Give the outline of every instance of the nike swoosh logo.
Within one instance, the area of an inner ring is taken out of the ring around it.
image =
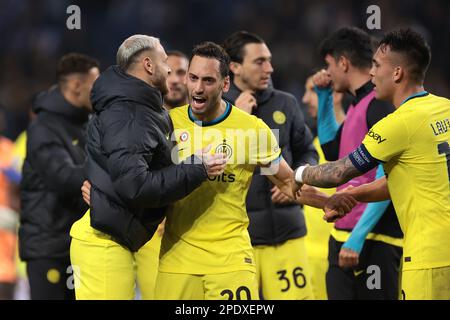
[[[362,274],[365,270],[364,269],[362,270],[356,271],[355,269],[354,273],[355,277],[357,277]]]

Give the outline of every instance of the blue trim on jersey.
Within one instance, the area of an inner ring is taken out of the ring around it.
[[[281,162],[282,158],[282,154],[280,152],[280,155],[275,159],[270,162],[270,165],[276,164],[280,162]]]
[[[364,174],[365,173],[369,171],[378,166],[378,165],[381,161],[371,156],[371,155],[363,144],[362,143],[359,147],[349,154],[349,158],[357,170]]]
[[[223,100],[226,102],[226,108],[223,114],[221,115],[217,118],[213,120],[208,122],[204,122],[195,118],[190,105],[188,107],[188,115],[191,121],[192,121],[201,126],[209,126],[217,124],[223,121],[228,117],[231,112],[231,104],[227,101]]]
[[[427,91],[423,91],[413,94],[405,99],[400,105],[400,106],[407,102],[408,101],[414,98],[421,97],[425,96],[429,94]]]

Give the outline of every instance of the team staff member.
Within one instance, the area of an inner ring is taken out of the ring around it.
[[[69,229],[74,222],[88,209],[82,199],[80,191],[84,178],[84,166],[86,157],[84,151],[85,141],[84,130],[91,108],[90,93],[93,84],[99,74],[99,64],[93,59],[84,55],[72,53],[62,57],[57,68],[58,85],[40,94],[34,102],[33,111],[37,114],[27,130],[27,150],[23,168],[21,186],[21,209],[19,235],[19,251],[21,259],[27,263],[27,274],[29,279],[31,299],[74,299],[74,290],[67,287],[67,277],[71,276],[69,255],[70,241]]]
[[[377,100],[369,72],[373,53],[372,39],[368,34],[359,29],[351,27],[338,30],[322,42],[320,50],[321,55],[327,64],[327,70],[320,71],[313,78],[319,100],[319,106],[317,115],[318,135],[326,159],[330,161],[343,157],[360,145],[369,128],[388,114],[394,111],[394,107],[388,103]],[[392,203],[385,202],[368,205],[364,203],[358,204],[349,215],[335,223],[329,241],[329,266],[326,277],[328,299],[398,299],[398,277],[401,254],[402,234]],[[339,126],[335,120],[332,95],[333,90],[340,92],[349,92],[354,98],[347,112],[345,121]],[[369,265],[378,265],[381,270],[381,290],[370,290],[366,284],[370,274],[364,271]],[[379,221],[369,219],[377,223],[369,228],[372,232],[368,240],[364,242],[366,234],[354,229],[365,212],[377,217]],[[384,171],[374,169],[352,180],[351,185],[356,186],[369,182],[383,175]],[[360,257],[358,264],[342,265],[348,256]],[[337,190],[344,189],[347,185],[342,185]]]
[[[271,179],[283,192],[292,197],[296,190],[290,181],[293,172],[282,157],[275,137],[263,121],[233,106],[222,99],[222,94],[228,90],[230,85],[229,73],[229,57],[221,47],[211,42],[206,42],[194,48],[189,67],[187,84],[190,105],[172,109],[170,113],[174,126],[174,133],[182,159],[200,145],[212,144],[214,152],[225,151],[228,158],[226,170],[221,176],[211,178],[188,196],[169,207],[161,248],[159,271],[155,291],[156,299],[258,299],[258,285],[256,277],[255,261],[248,231],[248,218],[245,208],[245,199],[256,165],[267,167],[265,173],[271,174]],[[312,200],[318,207],[323,207],[326,197],[314,193],[310,196],[304,195],[299,199]]]
[[[450,299],[450,250],[448,244],[450,240],[450,169],[449,165],[450,117],[450,100],[425,92],[423,85],[425,74],[430,62],[431,53],[429,48],[421,35],[408,29],[388,32],[382,40],[373,58],[373,67],[370,71],[378,99],[390,102],[396,107],[396,111],[380,121],[371,129],[360,146],[341,160],[315,167],[300,167],[296,172],[296,181],[324,187],[336,186],[364,173],[382,163],[387,175],[371,184],[373,188],[368,188],[364,185],[341,193],[354,195],[361,201],[378,201],[392,198],[404,235],[404,244],[402,282],[403,299]]]
[[[157,38],[144,35],[134,35],[124,41],[117,51],[117,65],[109,68],[97,80],[92,91],[92,99],[95,113],[89,123],[87,148],[88,164],[87,175],[92,187],[90,194],[91,209],[72,226],[71,260],[78,270],[75,274],[76,299],[133,299],[135,283],[135,252],[151,239],[164,217],[167,205],[189,194],[211,175],[221,174],[226,164],[223,155],[207,156],[189,156],[198,163],[173,165],[171,156],[172,145],[170,138],[172,131],[171,123],[166,110],[162,107],[162,95],[167,92],[166,79],[170,71],[164,49]]]
[[[304,238],[307,232],[302,207],[286,196],[264,176],[260,175],[258,169],[254,173],[246,201],[247,212],[250,220],[249,231],[255,254],[257,273],[262,299],[313,299],[310,273]],[[295,168],[306,163],[313,165],[318,162],[318,155],[313,145],[313,137],[309,129],[305,124],[301,110],[295,97],[287,93],[273,88],[269,83],[273,68],[271,62],[272,54],[262,38],[246,31],[238,31],[227,38],[224,42],[224,47],[230,57],[230,68],[233,78],[229,91],[224,97],[244,111],[261,119],[272,129],[278,130],[282,156],[290,166]]]
[[[164,232],[164,219],[158,227],[157,231],[150,241],[145,244],[135,255],[137,282],[142,300],[154,300],[154,289],[158,270],[161,239]],[[167,64],[171,70],[167,80],[167,92],[164,96],[163,101],[164,107],[168,110],[187,104],[188,99],[187,95],[186,78],[188,66],[188,59],[185,54],[179,51],[167,51]]]

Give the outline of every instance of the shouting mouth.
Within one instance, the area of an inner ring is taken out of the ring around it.
[[[201,109],[205,106],[206,100],[205,98],[197,96],[193,96],[192,101],[191,107],[195,108],[196,109]]]

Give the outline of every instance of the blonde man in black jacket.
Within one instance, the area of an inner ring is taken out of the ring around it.
[[[172,154],[173,142],[169,139],[173,129],[168,115],[162,104],[162,97],[167,91],[166,79],[170,71],[164,49],[157,38],[144,35],[134,35],[124,41],[117,51],[117,65],[106,70],[95,83],[92,93],[94,115],[88,125],[87,162],[87,177],[91,185],[90,198],[90,210],[72,226],[71,258],[75,272],[76,299],[134,299],[136,254],[152,237],[165,215],[167,205],[188,195],[210,176],[221,175],[225,166],[224,155],[206,156],[207,150],[199,157],[192,155],[189,163],[173,164]]]

